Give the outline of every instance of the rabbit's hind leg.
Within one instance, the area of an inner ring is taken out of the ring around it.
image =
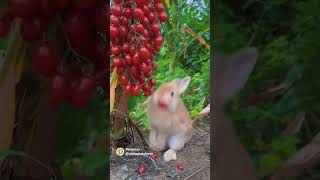
[[[163,134],[164,133],[160,133],[156,130],[151,128],[149,136],[149,140],[150,148],[153,150],[158,151],[162,151],[167,148],[167,143],[166,145],[167,139],[167,135]]]

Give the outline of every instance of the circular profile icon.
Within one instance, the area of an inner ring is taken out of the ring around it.
[[[124,149],[120,147],[121,148],[117,148],[116,150],[116,154],[119,156],[120,156],[124,155],[125,151]]]

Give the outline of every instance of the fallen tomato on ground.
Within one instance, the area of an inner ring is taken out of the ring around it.
[[[146,164],[142,164],[138,166],[140,167],[137,168],[137,172],[140,174],[146,173],[145,172],[147,168],[145,165]]]
[[[151,156],[151,157],[153,160],[157,160],[158,156],[157,152],[153,152]]]
[[[177,169],[180,171],[183,171],[184,170],[184,166],[182,165],[177,165]]]

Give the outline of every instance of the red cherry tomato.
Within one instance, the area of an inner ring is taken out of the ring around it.
[[[144,164],[143,164],[139,165],[139,167],[137,168],[137,172],[140,174],[146,173],[144,172],[148,169],[147,168]]]
[[[182,165],[177,165],[177,169],[180,171],[183,171],[184,170],[184,166]]]
[[[139,94],[139,85],[135,85],[135,87],[134,85],[132,89],[132,93],[134,96],[138,96]]]
[[[163,12],[164,10],[164,6],[161,1],[160,3],[156,3],[155,6],[156,11],[159,12]]]
[[[61,75],[55,75],[51,81],[48,92],[49,98],[50,103],[51,103],[54,105],[60,105],[64,102],[66,101],[69,90],[69,83],[66,77],[65,77]]]
[[[128,82],[127,79],[127,78],[124,74],[122,77],[121,75],[121,80],[120,81],[123,86],[126,86]]]
[[[33,56],[33,64],[36,71],[42,75],[43,75],[48,78],[50,78],[54,76],[56,72],[56,68],[58,63],[58,58],[56,53],[53,49],[48,43],[44,42],[45,43],[42,43],[36,47]]]
[[[131,93],[131,86],[129,85],[128,84],[125,88],[125,93],[126,95],[130,95]]]
[[[34,42],[40,39],[42,35],[42,28],[39,20],[35,19],[28,18],[24,18],[21,23],[21,35],[24,40],[30,42]]]
[[[36,6],[37,2],[33,0],[9,0],[9,11],[15,16],[23,18],[27,17],[31,17],[31,16],[35,15],[37,8],[36,10]]]
[[[159,13],[158,17],[161,22],[166,22],[168,18],[168,17],[165,11],[164,11],[160,13]]]
[[[155,160],[159,157],[158,156],[157,152],[153,152],[151,156],[152,159]]]
[[[138,8],[137,8],[133,10],[133,17],[137,19],[142,21],[144,17],[144,13],[142,9]]]
[[[80,83],[74,86],[71,98],[71,102],[72,104],[75,108],[75,109],[80,110],[84,108],[89,104],[92,97],[95,91],[96,85],[95,80],[92,79],[88,77],[82,77],[79,82]]]

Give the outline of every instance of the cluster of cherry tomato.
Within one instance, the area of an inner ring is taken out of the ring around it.
[[[156,55],[160,52],[160,47],[164,40],[160,33],[161,29],[161,23],[166,22],[168,18],[163,4],[161,0],[113,0],[110,10],[111,13],[110,18],[110,52],[112,60],[111,71],[115,68],[120,78],[120,82],[124,89],[126,94],[131,95],[138,96],[140,91],[143,91],[145,96],[150,96],[157,81],[152,76],[152,71],[157,70],[157,65],[154,61]]]
[[[65,102],[70,102],[75,108],[80,109],[84,108],[90,101],[97,87],[101,87],[108,92],[108,75],[106,70],[108,64],[106,35],[107,29],[107,13],[109,6],[106,0],[8,0],[8,10],[2,16],[0,20],[0,37],[6,37],[9,33],[12,26],[12,22],[16,19],[20,19],[20,33],[23,40],[29,45],[32,57],[34,70],[49,80],[49,99],[52,104],[59,105]],[[66,47],[64,52],[59,52],[57,47],[47,40],[46,36],[52,26],[59,26],[64,35],[64,41]]]

